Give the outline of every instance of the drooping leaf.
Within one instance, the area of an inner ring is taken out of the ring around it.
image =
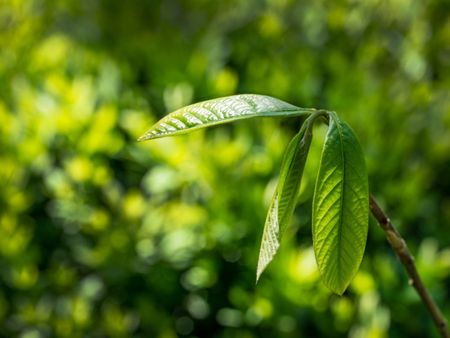
[[[295,207],[296,199],[299,190],[304,167],[311,142],[312,136],[312,127],[306,127],[307,123],[305,122],[304,126],[296,136],[292,139],[287,148],[282,162],[278,185],[270,205],[265,224],[262,237],[257,268],[257,281],[264,270],[272,260],[279,248],[282,235],[285,229],[289,224]]]
[[[368,178],[364,158],[361,147],[354,133],[346,123],[340,120],[335,113],[331,113],[329,126],[323,148],[320,166],[315,188],[313,207],[313,220],[312,229],[314,250],[320,273],[323,281],[327,287],[337,294],[342,294],[350,283],[357,271],[362,260],[367,237],[369,212],[368,205]]]
[[[214,99],[190,105],[175,111],[166,116],[159,121],[142,136],[137,140],[141,141],[175,135],[186,133],[198,129],[242,119],[260,116],[296,116],[314,112],[315,109],[300,108],[275,98],[269,96],[252,94],[243,94]]]

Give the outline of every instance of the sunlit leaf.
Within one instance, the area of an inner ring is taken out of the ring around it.
[[[175,111],[166,116],[159,121],[142,136],[137,140],[141,141],[169,136],[186,133],[194,130],[241,119],[251,118],[257,116],[296,116],[314,112],[316,109],[310,109],[300,108],[275,98],[269,96],[252,94],[230,96],[206,101],[190,105]]]
[[[323,149],[320,167],[316,182],[313,205],[313,244],[318,265],[323,281],[327,287],[337,294],[342,294],[350,283],[357,271],[362,260],[365,247],[368,229],[368,179],[362,149],[356,137],[350,127],[338,118],[333,112],[330,116],[330,123]]]
[[[257,268],[257,280],[274,257],[280,245],[281,236],[288,225],[291,219],[296,203],[296,199],[300,186],[301,179],[312,137],[312,130],[305,127],[292,139],[287,148],[282,163],[278,185],[270,205],[263,232]]]

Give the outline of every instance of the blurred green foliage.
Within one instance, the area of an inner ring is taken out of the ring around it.
[[[450,3],[445,0],[332,1],[256,0],[207,1],[201,0],[132,1],[106,0],[0,0],[0,335],[4,337],[240,337],[432,337],[437,335],[429,316],[375,223],[371,223],[366,254],[361,270],[343,297],[332,296],[319,280],[310,237],[311,196],[321,144],[313,144],[293,226],[285,238],[284,246],[256,288],[254,284],[258,245],[284,147],[299,125],[299,121],[264,119],[219,127],[185,136],[137,144],[134,140],[164,114],[190,102],[237,93],[269,94],[295,104],[336,110],[356,130],[366,154],[372,192],[380,199],[416,255],[418,267],[431,292],[449,319],[450,311],[450,22]]]

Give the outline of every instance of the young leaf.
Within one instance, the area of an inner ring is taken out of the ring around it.
[[[269,96],[252,94],[244,94],[225,97],[206,101],[193,104],[177,110],[171,113],[159,121],[141,137],[137,140],[141,141],[186,133],[198,129],[242,119],[258,116],[297,116],[313,112],[316,109],[310,109],[300,108],[275,98]]]
[[[368,204],[369,197],[368,188],[368,180],[363,153],[360,145],[352,130],[345,122],[341,121],[335,113],[330,113],[330,122],[323,149],[319,171],[316,182],[313,204],[313,220],[312,229],[314,250],[322,279],[326,286],[334,292],[340,295],[344,292],[356,273],[362,260],[365,247],[368,229],[368,217],[369,213]]]
[[[271,203],[264,228],[261,243],[257,268],[257,281],[264,270],[272,260],[280,245],[281,236],[288,225],[292,216],[295,206],[296,199],[300,186],[301,179],[312,137],[312,124],[310,125],[306,122],[315,115],[313,115],[307,120],[298,134],[292,139],[287,148],[282,163],[278,185]]]

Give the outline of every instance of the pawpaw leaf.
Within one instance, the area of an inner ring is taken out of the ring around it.
[[[313,220],[312,224],[313,244],[319,270],[324,284],[331,290],[339,295],[343,293],[355,275],[363,258],[368,230],[369,204],[368,178],[362,149],[352,129],[334,113],[330,113],[330,122],[322,152],[320,165],[315,187],[313,203]]]
[[[256,280],[258,280],[264,270],[273,259],[280,245],[282,235],[284,231],[289,224],[295,207],[304,167],[311,142],[312,136],[312,129],[307,126],[307,121],[304,126],[294,137],[288,145],[282,162],[278,184],[269,208],[263,232],[260,249],[257,270]]]
[[[137,140],[141,141],[186,133],[197,129],[253,117],[272,116],[284,117],[285,116],[297,116],[312,113],[315,109],[297,107],[278,99],[269,96],[253,94],[242,94],[214,99],[193,104],[174,111],[163,118],[154,125],[142,136]]]

